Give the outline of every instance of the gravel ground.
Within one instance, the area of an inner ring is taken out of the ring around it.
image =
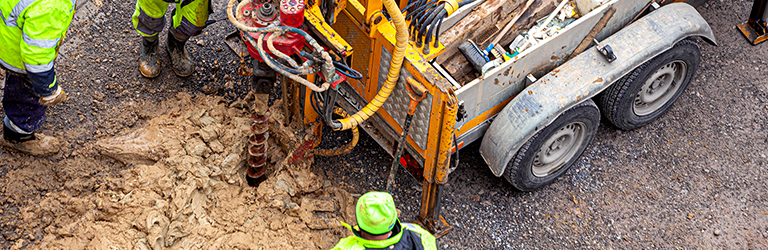
[[[720,47],[700,43],[703,62],[695,79],[669,112],[649,125],[634,131],[619,131],[604,120],[595,139],[575,166],[556,182],[534,192],[520,192],[491,173],[477,152],[479,143],[472,144],[461,151],[461,163],[444,190],[442,213],[454,230],[437,241],[442,249],[553,249],[576,248],[617,249],[665,248],[708,249],[721,248],[768,249],[768,184],[762,181],[768,176],[768,82],[761,79],[767,69],[765,45],[751,47],[733,26],[747,19],[753,2],[712,0],[698,9],[712,27]],[[135,1],[80,0],[76,18],[56,65],[59,79],[73,99],[48,111],[49,118],[40,132],[58,136],[68,142],[61,154],[41,160],[0,150],[0,166],[0,176],[26,166],[14,162],[60,161],[74,151],[87,151],[90,142],[140,125],[145,118],[137,115],[146,104],[157,103],[179,92],[220,95],[232,100],[247,89],[247,78],[236,75],[237,60],[222,41],[234,29],[225,19],[223,1],[215,1],[212,19],[225,20],[207,27],[205,34],[191,39],[189,52],[197,61],[197,73],[186,79],[178,79],[170,70],[166,53],[161,51],[161,62],[165,68],[158,79],[142,79],[136,69],[139,37],[132,29],[129,17],[133,12]],[[383,188],[391,158],[366,135],[361,135],[361,141],[352,153],[344,157],[318,158],[315,170],[336,183],[346,183],[354,193]],[[0,193],[0,246],[5,250],[26,233],[16,224],[19,202],[34,202],[47,190],[34,190],[24,194]],[[404,221],[414,220],[419,206],[420,184],[401,170],[395,196]],[[93,179],[88,186],[78,187],[77,192],[91,192],[102,184],[104,176],[115,176],[125,165],[98,156],[95,160],[99,167],[76,178]],[[55,183],[47,186],[67,188],[66,183]],[[345,138],[346,134],[329,134],[328,137]],[[24,197],[22,201],[9,196]],[[36,232],[41,233],[44,224]]]

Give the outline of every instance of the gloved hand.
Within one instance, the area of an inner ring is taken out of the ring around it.
[[[52,95],[39,98],[39,102],[40,104],[46,106],[53,106],[67,100],[67,96],[65,92],[62,90],[60,86],[59,85]]]

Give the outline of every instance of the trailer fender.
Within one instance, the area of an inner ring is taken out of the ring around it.
[[[479,151],[495,176],[501,176],[511,159],[525,142],[531,138],[537,131],[547,126],[560,114],[572,107],[598,94],[636,67],[669,49],[681,40],[691,37],[700,37],[711,44],[716,45],[715,38],[709,25],[693,7],[684,3],[675,3],[664,6],[642,18],[600,42],[601,46],[610,45],[618,59],[610,63],[600,54],[594,46],[545,75],[515,96],[499,114],[490,126],[483,138]]]

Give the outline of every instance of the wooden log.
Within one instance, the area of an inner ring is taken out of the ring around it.
[[[437,58],[437,62],[442,64],[458,53],[458,46],[470,39],[474,40],[482,36],[489,36],[496,32],[499,28],[496,27],[496,23],[504,19],[510,13],[525,2],[522,0],[488,0],[477,7],[468,15],[448,30],[441,35],[439,40],[446,46],[446,50],[442,55]]]
[[[530,12],[525,13],[521,19],[525,18],[524,21],[520,21],[521,29],[515,29],[514,32],[510,32],[507,36],[503,37],[499,43],[503,45],[508,45],[519,35],[523,32],[528,30],[536,25],[536,21],[539,20],[553,12],[557,5],[554,1],[549,3],[552,5],[543,6],[539,6],[539,8],[534,10]]]

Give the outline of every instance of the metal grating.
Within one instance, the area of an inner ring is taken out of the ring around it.
[[[364,77],[363,81],[368,81],[369,72],[368,67],[370,60],[370,56],[372,53],[370,52],[371,40],[364,31],[363,32],[354,20],[350,18],[349,14],[342,12],[337,18],[337,22],[332,26],[335,31],[344,38],[353,48],[351,63],[351,67],[361,73]]]
[[[403,66],[398,82],[388,100],[384,103],[383,107],[394,119],[401,127],[403,126],[409,105],[410,98],[405,87],[405,81],[406,77],[413,77]],[[428,135],[432,101],[432,96],[429,92],[427,97],[419,103],[410,128],[409,135],[421,149],[426,149]],[[378,89],[380,90],[386,80],[391,59],[391,53],[386,50],[382,46],[381,60],[380,64]]]

